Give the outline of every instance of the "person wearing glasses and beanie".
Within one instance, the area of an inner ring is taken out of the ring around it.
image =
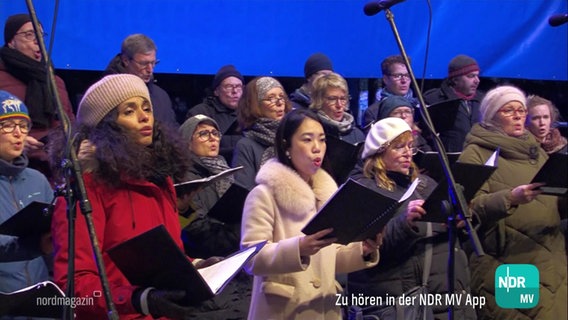
[[[47,157],[43,142],[51,129],[57,127],[60,123],[54,98],[50,93],[46,66],[38,44],[31,19],[28,14],[16,14],[11,16],[6,20],[4,28],[4,46],[0,48],[0,90],[8,91],[24,102],[28,108],[33,127],[26,138],[26,149],[29,162],[28,166],[39,170],[51,180],[51,174]],[[75,118],[72,105],[70,101],[64,81],[60,77],[55,76],[56,86],[64,112],[72,122]],[[45,35],[42,30],[37,30],[41,35]]]
[[[567,265],[564,236],[560,227],[560,213],[557,206],[558,197],[543,195],[539,189],[541,183],[529,183],[549,157],[540,146],[540,142],[525,128],[525,120],[527,113],[525,94],[518,88],[511,86],[501,86],[488,91],[480,105],[481,118],[466,137],[464,150],[457,161],[467,163],[484,164],[494,151],[499,148],[498,168],[479,190],[469,205],[485,255],[480,257],[473,252],[470,256],[470,265],[472,272],[472,291],[474,295],[482,295],[486,297],[486,306],[477,310],[480,319],[557,319],[565,317],[567,313]],[[539,271],[539,299],[537,305],[531,308],[515,309],[501,308],[496,304],[495,279],[496,268],[504,264],[533,264]]]
[[[154,116],[156,120],[171,126],[175,129],[179,127],[170,97],[167,92],[156,84],[157,80],[154,77],[154,70],[159,61],[156,56],[157,52],[157,48],[153,40],[144,34],[131,34],[124,39],[121,46],[121,52],[111,59],[103,73],[103,76],[114,74],[132,74],[141,78],[147,85],[153,107]]]
[[[109,249],[159,225],[163,225],[179,248],[183,249],[176,197],[173,180],[181,181],[187,172],[188,164],[187,152],[178,136],[170,127],[154,120],[152,106],[147,86],[140,77],[129,74],[117,74],[104,77],[89,88],[84,95],[79,105],[74,133],[76,148],[88,139],[91,156],[90,161],[81,160],[85,187],[92,209],[92,219],[103,258],[113,300],[120,319],[150,319],[162,317],[180,319],[192,315],[198,316],[206,304],[190,307],[182,307],[176,303],[185,296],[186,292],[139,287],[132,285],[108,256]],[[75,274],[67,275],[68,255],[68,221],[66,212],[67,200],[58,197],[53,217],[52,228],[55,252],[54,280],[64,289],[67,285],[69,276],[73,276],[75,281],[75,296],[93,298],[94,304],[78,306],[75,310],[79,319],[101,319],[108,316],[104,297],[94,295],[102,290],[99,272],[95,262],[84,215],[77,213],[75,241]],[[65,143],[54,138],[50,142],[53,154],[63,154],[55,147],[64,148]],[[207,264],[207,260],[192,260],[198,269]]]
[[[5,91],[0,91],[0,223],[4,222],[29,204],[34,201],[49,203],[53,200],[53,192],[47,179],[42,173],[28,167],[28,160],[24,152],[25,139],[31,129],[32,123],[26,105],[14,95]],[[0,292],[6,293],[15,291],[49,279],[48,269],[44,260],[40,255],[51,254],[52,249],[50,234],[42,235],[38,234],[25,237],[16,237],[5,235],[0,235]],[[0,317],[4,315],[0,310]],[[14,313],[9,316],[18,316]]]
[[[244,83],[244,78],[240,72],[232,65],[225,65],[220,68],[214,77],[211,87],[206,90],[207,94],[202,103],[190,108],[187,114],[187,118],[200,114],[205,115],[213,119],[218,123],[220,132],[222,134],[219,153],[225,158],[228,163],[232,163],[233,151],[237,143],[242,137],[242,133],[239,128],[237,118],[237,110],[240,99],[243,93]]]
[[[332,62],[328,56],[322,53],[313,53],[306,61],[304,67],[305,83],[299,88],[290,94],[290,100],[294,109],[299,108],[309,108],[311,103],[313,87],[313,83],[318,76],[328,74],[334,71]]]
[[[244,187],[250,190],[256,185],[255,176],[262,165],[275,155],[274,140],[279,121],[293,108],[282,85],[273,77],[256,77],[247,84],[237,110],[238,120],[244,137],[237,142],[234,152],[232,167],[244,166],[244,168],[235,173],[235,181]]]
[[[373,124],[366,138],[362,156],[362,162],[354,171],[351,178],[377,192],[393,198],[400,198],[415,180],[419,178],[419,184],[407,202],[403,204],[384,228],[382,246],[380,247],[381,261],[373,268],[348,274],[348,295],[380,296],[385,302],[387,296],[399,297],[422,284],[427,246],[431,246],[430,255],[430,271],[427,275],[427,289],[429,294],[447,294],[447,279],[448,235],[445,225],[420,220],[427,213],[422,206],[427,195],[438,185],[434,180],[420,173],[412,159],[414,147],[414,138],[410,126],[402,119],[395,117],[387,117]],[[451,294],[462,294],[462,305],[453,307],[456,319],[476,319],[474,308],[465,305],[465,294],[469,292],[469,271],[466,253],[457,244],[455,248],[455,291]],[[361,306],[363,315],[376,316],[381,319],[397,319],[395,307],[386,304]],[[430,312],[426,319],[447,319],[447,305],[440,305],[427,308],[421,312]]]
[[[403,57],[400,55],[392,55],[384,59],[381,63],[382,78],[380,79],[381,83],[381,87],[377,91],[375,97],[375,102],[368,107],[364,114],[363,125],[364,130],[368,132],[368,127],[378,120],[378,104],[384,99],[393,95],[405,97],[412,105],[415,108],[419,106],[419,101],[414,96],[413,90],[410,88],[411,84],[410,76]]]
[[[480,68],[476,60],[466,55],[458,55],[450,61],[448,68],[448,75],[439,88],[434,88],[429,90],[424,93],[424,100],[427,105],[432,105],[444,102],[455,100],[459,101],[459,108],[455,119],[451,128],[439,131],[438,133],[447,152],[460,152],[462,151],[465,138],[475,123],[479,122],[480,118],[479,110],[481,101],[483,99],[484,93],[478,90],[479,82]]]

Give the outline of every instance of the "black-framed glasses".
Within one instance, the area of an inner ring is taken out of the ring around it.
[[[0,124],[0,130],[4,133],[10,133],[14,132],[15,128],[19,127],[21,133],[27,133],[29,132],[31,128],[31,124],[29,123],[30,122],[24,121],[17,123],[13,121],[5,121],[1,123]]]
[[[158,59],[157,59],[153,61],[138,61],[132,58],[129,59],[134,62],[139,66],[142,68],[146,68],[149,66],[151,66],[153,69],[158,63],[159,65],[160,60]]]
[[[264,99],[262,99],[262,100],[270,103],[271,105],[276,104],[279,102],[281,102],[285,103],[287,100],[287,98],[282,96],[283,97],[272,97]]]
[[[30,31],[28,31],[16,33],[16,35],[23,35],[23,38],[28,41],[32,41],[36,40],[36,35],[34,31],[32,30]],[[45,38],[47,35],[47,33],[43,32],[41,32],[40,35]]]
[[[226,84],[221,86],[222,89],[227,92],[231,92],[234,90],[238,91],[242,91],[243,89],[243,85],[241,84]]]
[[[397,81],[399,81],[403,78],[407,80],[411,79],[410,78],[410,76],[407,72],[406,74],[401,73],[398,73],[394,74],[389,74],[389,76],[393,79]]]
[[[338,103],[341,105],[346,105],[349,100],[350,100],[350,96],[327,96],[325,98],[328,103]]]
[[[207,141],[212,137],[217,138],[215,139],[220,139],[222,134],[217,130],[213,129],[211,130],[202,130],[197,132],[196,135],[199,140],[203,142]]]
[[[524,116],[527,114],[527,110],[524,108],[515,109],[513,108],[505,108],[507,109],[499,110],[499,112],[504,115],[502,116],[509,117],[510,117],[516,114],[519,114],[520,116]]]

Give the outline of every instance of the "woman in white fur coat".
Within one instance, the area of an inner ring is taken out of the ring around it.
[[[307,110],[297,109],[285,116],[278,129],[275,140],[276,159],[271,159],[261,168],[256,177],[257,186],[248,194],[243,213],[241,247],[248,247],[266,240],[266,244],[247,266],[247,271],[255,275],[248,319],[341,319],[340,306],[336,305],[337,295],[342,289],[335,280],[335,273],[346,273],[374,266],[378,261],[378,249],[381,239],[380,233],[376,239],[353,243],[346,246],[334,244],[335,238],[321,239],[333,229],[323,230],[312,235],[305,235],[300,231],[316,213],[318,209],[337,189],[335,182],[321,167],[326,149],[324,130],[316,115]]]

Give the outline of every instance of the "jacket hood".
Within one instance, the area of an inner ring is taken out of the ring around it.
[[[0,175],[10,177],[15,176],[22,172],[23,170],[27,168],[28,164],[28,160],[27,156],[22,154],[22,155],[16,158],[13,162],[14,163],[10,163],[4,160],[0,159]]]
[[[287,166],[282,164],[273,158],[264,164],[260,169],[256,178],[256,182],[261,185],[266,185],[273,193],[274,198],[279,207],[281,207],[287,212],[298,214],[298,216],[304,216],[304,212],[310,212],[317,209],[316,204],[318,200],[330,198],[333,193],[337,190],[337,185],[331,176],[322,169],[319,169],[313,177],[312,186],[311,188],[294,170]]]
[[[465,145],[473,144],[489,150],[494,150],[498,147],[500,148],[499,155],[504,158],[508,159],[531,160],[536,160],[541,152],[540,145],[534,136],[531,134],[526,133],[520,137],[511,137],[500,131],[496,128],[490,127],[486,128],[478,123],[473,126],[469,134],[466,136]]]

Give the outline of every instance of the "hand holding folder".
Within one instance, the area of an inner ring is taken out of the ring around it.
[[[329,238],[333,237],[337,238],[337,243],[346,244],[357,241],[361,241],[370,238],[374,239],[375,237],[395,214],[404,201],[411,196],[419,182],[417,178],[400,199],[395,199],[380,193],[349,178],[332,196],[320,209],[312,219],[302,230],[303,233],[309,235],[328,228],[333,228],[333,232],[328,235]]]
[[[542,182],[546,184],[540,188],[543,194],[561,196],[565,197],[568,196],[568,154],[554,153],[549,155],[548,159],[532,180],[531,183]]]

